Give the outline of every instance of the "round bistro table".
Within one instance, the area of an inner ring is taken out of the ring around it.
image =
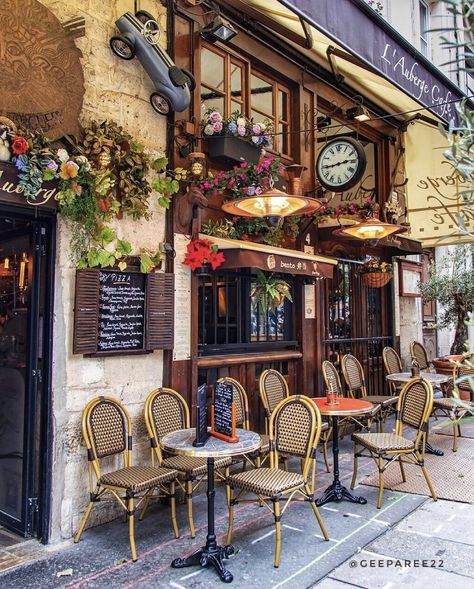
[[[426,372],[422,372],[417,376],[412,376],[411,372],[403,372],[401,373],[393,373],[386,376],[386,380],[392,382],[406,383],[414,378],[421,378],[427,380],[432,385],[444,385],[450,382],[453,378],[449,375]],[[444,455],[443,451],[435,448],[427,441],[425,445],[425,452],[433,455],[440,456]]]
[[[215,531],[215,515],[214,502],[215,498],[214,477],[214,462],[215,458],[239,455],[255,451],[261,446],[261,439],[259,434],[245,429],[237,429],[236,434],[239,439],[237,443],[230,443],[211,436],[202,447],[192,446],[196,436],[194,427],[169,433],[161,438],[160,444],[164,450],[175,454],[207,458],[207,491],[208,513],[208,528],[205,546],[190,556],[173,560],[171,565],[174,569],[198,565],[202,567],[213,566],[223,582],[230,583],[233,579],[232,573],[225,569],[223,560],[229,557],[234,551],[232,546],[218,546]]]
[[[370,402],[359,399],[343,398],[339,398],[339,403],[336,405],[328,405],[324,396],[320,398],[313,398],[314,402],[320,411],[321,415],[331,417],[333,430],[332,432],[333,450],[333,465],[334,475],[333,482],[316,502],[319,507],[331,501],[341,501],[345,499],[353,503],[366,504],[367,500],[362,497],[353,495],[348,489],[341,484],[339,477],[339,464],[338,460],[339,448],[338,421],[339,417],[354,416],[369,413],[374,409],[374,405]]]

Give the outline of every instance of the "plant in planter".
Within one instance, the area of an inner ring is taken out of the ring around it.
[[[256,284],[251,294],[252,299],[254,304],[258,306],[261,312],[265,314],[270,310],[274,312],[282,304],[285,299],[291,302],[293,301],[290,290],[290,285],[275,274],[268,274],[258,271]]]
[[[209,154],[211,158],[224,163],[230,163],[244,161],[257,163],[260,157],[263,148],[267,148],[272,146],[270,133],[274,132],[270,120],[258,123],[246,117],[238,111],[234,111],[229,118],[224,119],[218,111],[209,108],[204,114],[201,124],[203,137],[208,140]]]
[[[333,207],[328,203],[326,204],[313,215],[314,224],[318,224],[320,221],[332,218],[336,219],[343,218],[350,218],[359,217],[364,219],[368,217],[378,217],[379,213],[379,206],[377,202],[369,196],[360,203],[351,201],[344,201]]]
[[[361,268],[362,280],[368,286],[374,288],[380,288],[389,283],[393,276],[393,265],[387,262],[381,262],[377,258],[369,257],[364,263]]]
[[[223,253],[218,251],[218,246],[214,244],[209,240],[205,239],[192,239],[187,245],[187,252],[183,264],[189,266],[194,271],[201,271],[197,273],[208,273],[211,268],[214,272],[225,260]]]
[[[436,301],[442,306],[439,310],[437,324],[439,328],[455,327],[455,335],[449,353],[453,355],[459,355],[464,353],[468,335],[466,323],[469,313],[474,311],[474,273],[470,265],[474,252],[474,244],[457,246],[443,257],[436,265],[432,264],[429,269],[429,275],[425,283],[420,283],[420,289],[424,303]]]

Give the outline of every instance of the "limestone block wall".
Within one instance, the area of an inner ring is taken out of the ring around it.
[[[149,391],[162,384],[162,352],[141,356],[129,356],[93,359],[72,354],[73,313],[75,269],[69,255],[70,234],[66,225],[59,220],[58,232],[55,295],[53,374],[54,451],[51,542],[70,537],[77,528],[88,500],[86,452],[82,440],[80,426],[82,409],[90,399],[100,394],[118,398],[132,415],[135,441],[134,446],[135,464],[149,460],[149,449],[142,417],[143,403]],[[134,10],[134,0],[41,0],[62,22],[81,15],[85,18],[86,36],[75,41],[83,53],[82,64],[85,76],[85,97],[80,123],[86,124],[92,119],[100,120],[112,119],[118,122],[152,153],[162,154],[166,147],[166,119],[155,113],[149,102],[149,96],[154,87],[138,60],[124,61],[114,56],[109,47],[109,38],[116,30],[114,23],[124,12]],[[140,247],[157,248],[164,238],[164,210],[157,206],[155,194],[151,200],[153,204],[153,217],[149,222],[124,219],[115,224],[119,236],[129,240],[136,249]],[[166,11],[159,0],[141,0],[138,7],[156,16],[162,29],[161,42],[166,43]],[[93,511],[92,524],[115,517],[115,511],[98,507]]]

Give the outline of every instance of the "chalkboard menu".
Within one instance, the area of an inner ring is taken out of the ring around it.
[[[170,273],[154,272],[143,274],[137,271],[101,270],[93,267],[76,271],[74,310],[73,354],[100,355],[138,354],[150,352],[156,349],[173,350],[174,336],[174,275]]]
[[[124,350],[138,350],[144,348],[145,288],[145,275],[140,273],[100,271],[99,276],[99,318],[98,351]]]
[[[237,442],[238,440],[235,434],[236,424],[235,405],[233,401],[233,388],[231,384],[227,383],[216,383],[214,389],[214,398],[213,405],[211,409],[212,413],[212,418],[211,435],[215,436],[230,442]]]
[[[203,446],[209,437],[207,426],[207,416],[206,393],[206,385],[201,385],[198,389],[196,403],[196,438],[193,444],[195,447],[199,447]]]

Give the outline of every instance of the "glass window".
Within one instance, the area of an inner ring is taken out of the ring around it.
[[[420,31],[420,49],[424,56],[428,56],[429,54],[428,38],[429,22],[429,7],[423,0],[419,0],[419,9]]]
[[[256,348],[264,348],[296,346],[294,339],[293,304],[285,299],[275,311],[262,312],[250,296],[256,281],[255,275],[241,271],[221,272],[215,275],[201,278],[199,289],[199,347],[201,355],[243,351]],[[291,276],[284,279],[291,283]]]
[[[235,110],[245,114],[257,122],[270,121],[276,133],[273,139],[273,146],[272,151],[291,159],[292,154],[291,143],[291,129],[290,90],[280,82],[252,68],[251,64],[232,55],[226,53],[219,48],[209,45],[203,45],[201,57],[201,104],[203,113],[210,108],[218,110],[227,118]]]

